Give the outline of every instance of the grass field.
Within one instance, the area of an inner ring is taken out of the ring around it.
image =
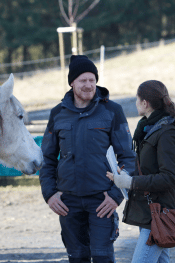
[[[104,66],[104,86],[108,88],[111,95],[118,96],[124,95],[135,96],[137,88],[143,81],[150,79],[154,79],[162,81],[167,87],[171,95],[175,96],[175,43],[135,52],[127,55],[124,55],[106,60]],[[26,107],[30,104],[36,105],[39,108],[51,102],[59,102],[62,98],[65,92],[63,86],[62,73],[57,70],[51,70],[47,72],[38,72],[37,74],[30,77],[26,77],[22,80],[15,77],[15,83],[14,94],[21,102]],[[96,66],[100,69],[100,66],[97,62]],[[67,84],[67,90],[70,88]],[[66,77],[68,72],[66,71]],[[67,76],[66,78],[66,84],[67,82]]]

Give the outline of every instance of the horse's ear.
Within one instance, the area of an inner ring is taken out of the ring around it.
[[[1,86],[0,91],[0,98],[1,102],[10,98],[13,93],[14,81],[14,77],[12,73],[11,72],[9,79]]]

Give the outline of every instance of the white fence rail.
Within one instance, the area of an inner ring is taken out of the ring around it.
[[[100,71],[102,72],[103,70],[103,66],[104,60],[109,58],[118,56],[125,52],[126,53],[130,53],[139,50],[147,49],[161,45],[167,45],[167,44],[175,42],[175,37],[174,39],[166,40],[162,40],[155,42],[145,42],[140,44],[132,45],[122,45],[111,47],[105,47],[103,46],[97,49],[86,51],[82,54],[86,55],[95,62],[100,61],[101,61]],[[11,63],[8,63],[0,64],[0,72],[4,70],[3,69],[12,67],[12,69],[17,67],[26,66],[30,66],[30,70],[25,70],[22,72],[14,73],[15,77],[23,78],[24,76],[28,76],[36,74],[39,71],[49,71],[55,69],[60,69],[60,57],[58,56],[56,57],[48,58],[29,61],[23,61]],[[9,74],[2,74],[0,73],[0,82],[1,81],[8,78]],[[67,54],[69,55],[65,55],[65,64],[68,65],[71,54]],[[35,66],[37,63],[37,69]]]

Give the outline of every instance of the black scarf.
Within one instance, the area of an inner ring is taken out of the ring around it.
[[[155,124],[157,122],[164,117],[170,115],[166,112],[161,110],[154,110],[148,118],[147,118],[144,116],[138,123],[136,129],[134,133],[133,139],[134,143],[134,151],[135,149],[137,153],[138,152],[140,143],[141,143],[144,138],[146,134],[145,130],[144,132],[144,127],[148,125],[150,126]]]

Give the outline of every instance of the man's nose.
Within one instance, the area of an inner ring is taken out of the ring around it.
[[[87,87],[91,87],[91,82],[89,81],[87,81],[86,85]]]

